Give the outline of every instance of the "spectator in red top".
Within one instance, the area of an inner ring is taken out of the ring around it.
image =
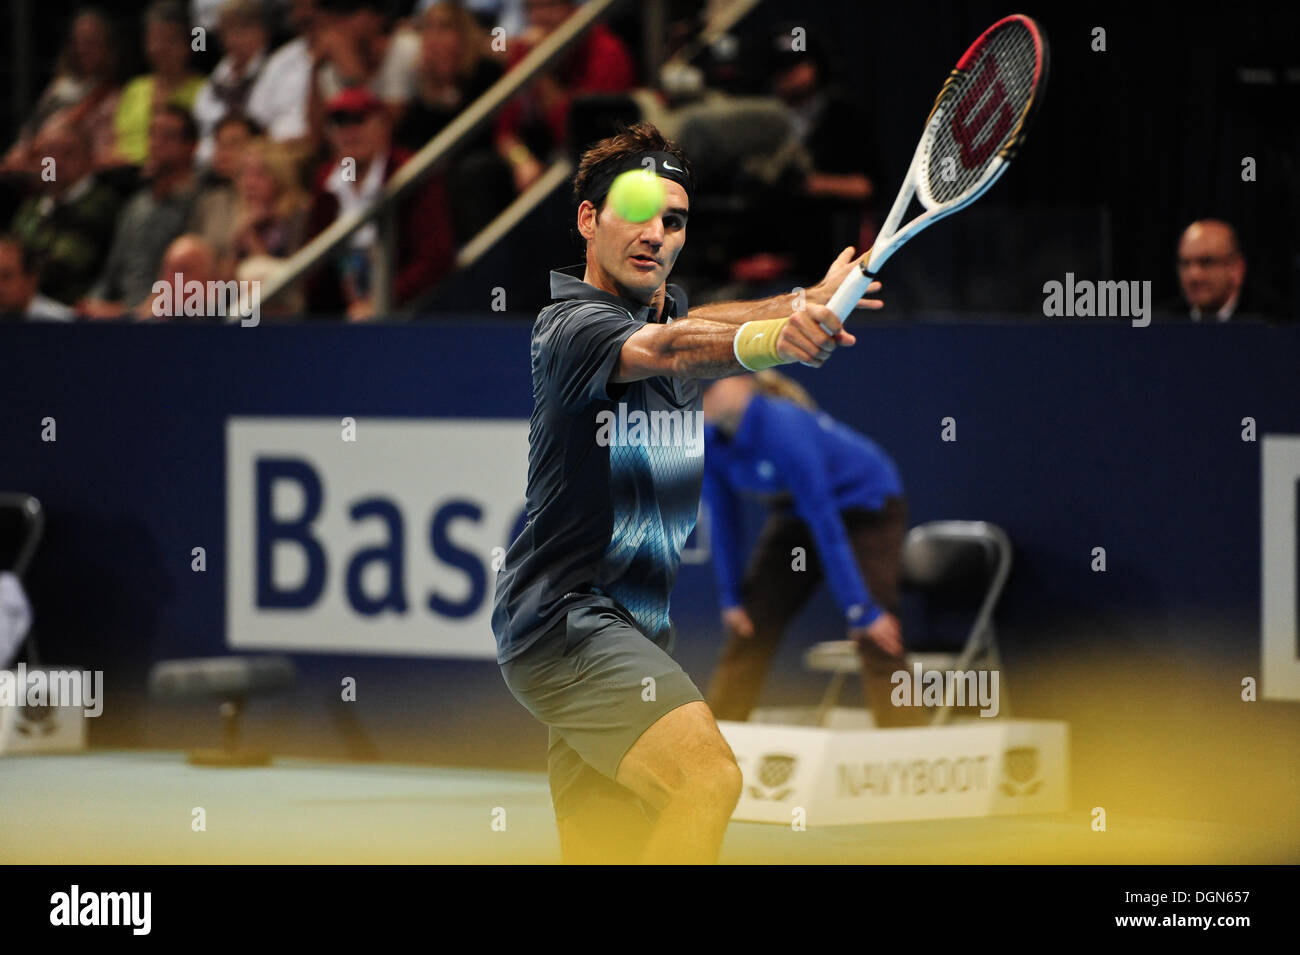
[[[522,192],[542,175],[544,167],[542,159],[565,144],[569,106],[575,96],[592,93],[614,93],[631,89],[636,80],[632,58],[623,42],[603,23],[597,22],[553,70],[544,72],[498,114],[496,129],[497,149],[511,165],[516,188]],[[518,42],[511,43],[509,61],[512,68],[572,14],[578,5],[567,0],[525,0],[529,24]]]
[[[339,93],[326,103],[327,133],[333,156],[319,168],[313,182],[313,203],[309,216],[307,234],[314,237],[340,216],[371,205],[383,194],[383,186],[412,154],[392,144],[391,122],[382,102],[366,87],[352,87]],[[455,247],[444,186],[436,174],[401,203],[398,211],[393,301],[396,306],[407,302],[428,289],[453,267]],[[375,317],[372,286],[373,260],[378,238],[377,226],[372,221],[358,230],[335,252],[332,263],[316,272],[308,284],[308,306],[316,315],[345,312],[349,321],[364,321]]]

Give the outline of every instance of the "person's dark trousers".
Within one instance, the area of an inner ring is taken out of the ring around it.
[[[754,625],[754,633],[749,639],[730,632],[705,696],[717,719],[745,721],[758,699],[772,657],[788,624],[798,614],[825,575],[809,526],[790,511],[776,511],[766,520],[742,582],[741,600]],[[902,544],[907,530],[907,507],[903,497],[889,497],[878,512],[851,508],[841,514],[860,571],[876,605],[891,613],[898,615]],[[878,727],[916,725],[924,720],[923,712],[890,705],[891,674],[904,667],[903,656],[891,656],[868,640],[857,644],[862,664],[863,691]],[[796,548],[802,548],[807,565],[797,559]]]

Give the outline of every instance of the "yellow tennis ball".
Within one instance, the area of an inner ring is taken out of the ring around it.
[[[666,203],[666,192],[660,178],[652,171],[643,168],[622,172],[613,182],[608,194],[608,199],[615,213],[628,222],[638,223],[647,221],[660,213]]]

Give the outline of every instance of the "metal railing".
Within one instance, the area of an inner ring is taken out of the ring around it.
[[[369,221],[375,220],[379,231],[372,282],[375,314],[386,315],[392,312],[392,285],[395,268],[395,205],[438,167],[460,145],[478,132],[515,94],[572,47],[592,25],[624,0],[588,0],[529,54],[468,107],[458,117],[413,156],[386,182],[382,196],[368,207],[343,215],[292,255],[274,277],[263,284],[260,303],[268,302],[289,289]],[[551,189],[557,184],[557,170],[567,173],[568,163],[554,164],[545,179]],[[480,252],[497,239],[481,233],[470,245]],[[251,316],[251,307],[239,314],[240,320]],[[466,249],[462,249],[458,261],[466,262]],[[519,211],[504,228],[518,221]]]

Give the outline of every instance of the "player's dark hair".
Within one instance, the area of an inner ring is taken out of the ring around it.
[[[643,121],[629,126],[620,125],[615,135],[599,141],[583,152],[573,179],[573,196],[579,205],[585,196],[589,184],[599,169],[607,163],[616,162],[629,155],[645,152],[666,152],[680,161],[687,176],[692,178],[690,163],[679,144],[667,138],[651,123]],[[602,197],[597,210],[603,209],[604,201]]]

